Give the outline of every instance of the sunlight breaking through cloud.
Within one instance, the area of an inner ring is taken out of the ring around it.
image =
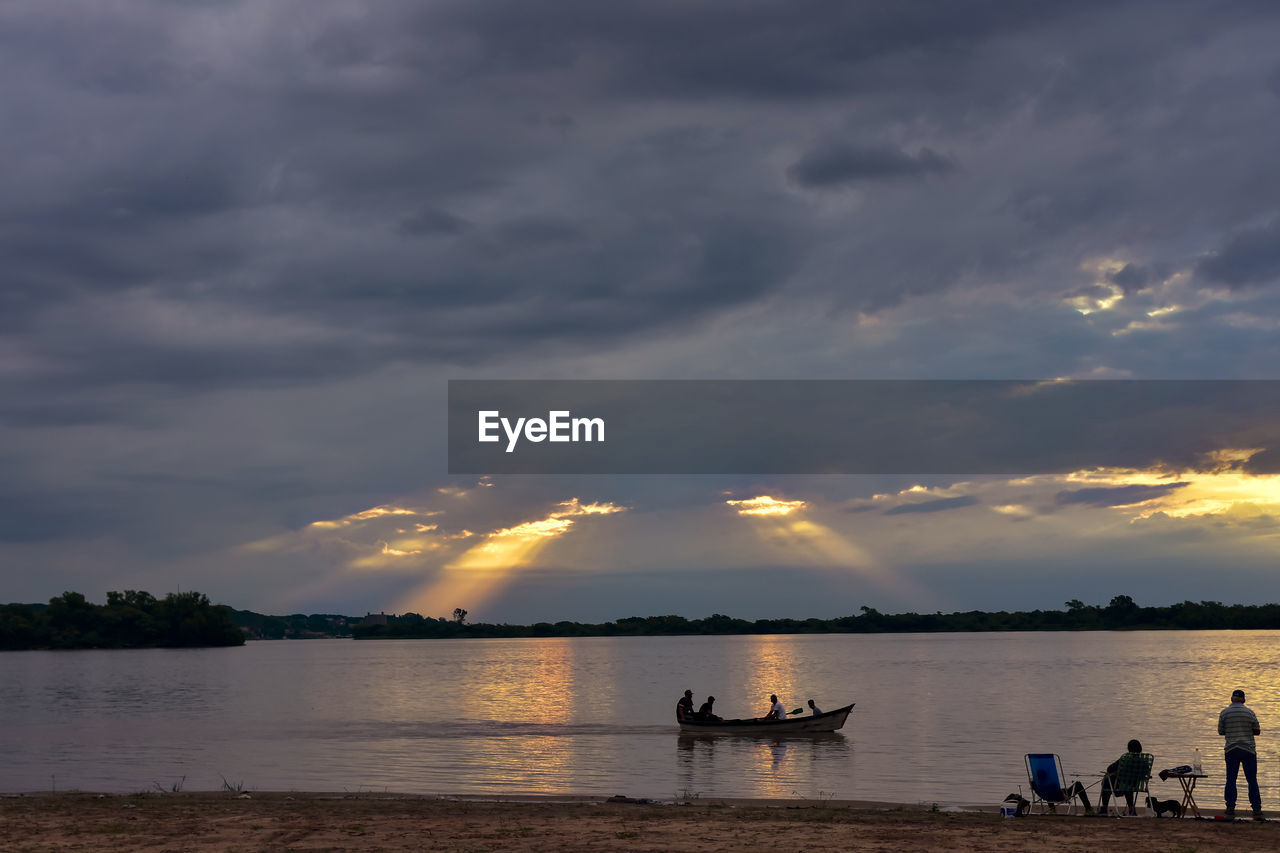
[[[565,534],[574,526],[576,518],[583,516],[613,514],[627,509],[611,504],[581,504],[576,497],[556,505],[560,508],[552,512],[545,518],[526,522],[507,528],[499,529],[485,535],[484,540],[447,565],[446,569],[484,569],[517,568],[528,564],[548,542]]]
[[[609,503],[583,503],[576,497],[559,503],[546,517],[495,530],[483,536],[481,541],[444,565],[441,573],[424,587],[412,593],[399,605],[412,610],[449,609],[459,602],[473,610],[487,601],[512,579],[515,573],[531,566],[549,544],[570,532],[581,518],[625,512],[629,508]]]
[[[739,515],[748,516],[786,516],[798,511],[806,509],[809,505],[803,500],[788,501],[775,499],[767,494],[750,499],[736,500],[726,500],[725,503],[735,508]]]
[[[425,512],[406,508],[387,505],[381,505],[337,519],[314,521],[310,526],[316,528],[341,528],[350,526],[358,522],[389,516],[421,516],[425,517],[440,514],[436,512]]]
[[[884,590],[900,596],[912,594],[911,584],[882,564],[865,548],[828,526],[804,516],[812,507],[810,502],[802,500],[781,500],[768,495],[762,495],[754,498],[724,501],[741,516],[750,520],[757,537],[770,548],[774,559],[783,565],[801,566],[838,572],[850,572]]]

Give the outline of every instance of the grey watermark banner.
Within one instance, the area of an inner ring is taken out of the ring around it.
[[[1280,471],[1280,380],[1051,381],[961,380],[805,380],[452,380],[448,386],[449,473],[454,474],[985,474],[1018,475],[1110,467],[1202,468],[1220,463],[1225,450],[1256,450],[1245,469]]]

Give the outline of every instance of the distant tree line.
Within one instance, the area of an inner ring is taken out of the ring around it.
[[[981,611],[885,614],[864,605],[858,614],[831,619],[762,619],[751,621],[717,614],[698,620],[674,615],[626,618],[598,624],[565,621],[527,625],[468,623],[462,618],[425,618],[415,613],[387,617],[387,624],[352,625],[354,639],[394,639],[613,636],[859,633],[919,633],[942,632],[1257,629],[1280,629],[1280,604],[1230,605],[1209,601],[1181,603],[1162,607],[1141,607],[1128,595],[1118,595],[1106,606],[1085,605],[1079,600],[1067,601],[1063,610],[1006,611]]]
[[[292,614],[284,616],[266,615],[247,610],[230,610],[231,618],[249,639],[309,639],[343,637],[351,637],[350,623],[360,622],[360,617],[351,617],[335,614]]]
[[[361,624],[363,618],[329,614],[273,616],[211,604],[205,595],[195,592],[171,593],[159,600],[145,591],[108,592],[106,605],[95,605],[76,592],[67,592],[44,605],[9,604],[0,607],[0,650],[37,649],[174,647],[240,645],[248,638],[287,639],[353,636],[357,639],[393,639],[764,634],[1131,630],[1150,629],[1280,629],[1280,604],[1228,605],[1213,601],[1185,602],[1161,607],[1141,607],[1126,595],[1115,596],[1107,606],[1094,606],[1072,599],[1061,610],[936,612],[887,614],[864,605],[857,614],[831,619],[740,619],[718,614],[696,620],[674,615],[625,618],[597,624],[562,621],[526,625],[467,623],[468,611],[457,607],[451,617],[431,618],[415,613],[376,616],[378,624]]]
[[[78,592],[65,592],[45,605],[8,604],[0,607],[0,650],[227,646],[244,644],[244,635],[232,621],[229,607],[212,605],[206,596],[198,592],[170,593],[160,600],[145,591],[108,592],[106,605],[95,605]]]

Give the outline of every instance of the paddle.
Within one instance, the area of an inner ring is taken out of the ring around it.
[[[804,712],[802,708],[798,708],[788,713],[793,716],[803,714]]]

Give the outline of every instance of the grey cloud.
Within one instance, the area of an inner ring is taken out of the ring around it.
[[[59,397],[46,390],[46,394],[15,396],[0,402],[0,426],[24,428],[69,427],[109,423],[128,424],[141,427],[157,425],[153,416],[148,412],[139,410],[138,406],[122,400],[94,400],[80,394]]]
[[[33,543],[68,541],[89,541],[109,534],[129,516],[126,506],[122,505],[118,496],[102,492],[78,494],[50,491],[18,490],[4,488],[0,493],[0,542]]]
[[[914,156],[894,147],[861,147],[843,144],[830,144],[811,151],[789,168],[788,175],[795,183],[808,188],[836,187],[864,181],[887,180],[950,172],[956,169],[955,161],[924,147]]]
[[[399,228],[402,233],[413,236],[436,235],[451,235],[460,233],[472,227],[471,223],[446,211],[430,207],[426,207],[400,220]]]
[[[1078,164],[1071,170],[1077,177],[1070,175],[1035,177],[1030,185],[1015,191],[1009,205],[1023,221],[1037,229],[1060,231],[1090,225],[1125,207],[1124,187],[1093,178],[1094,175],[1122,173],[1127,167],[1127,157],[1112,156],[1105,157],[1105,162]],[[1083,180],[1079,180],[1079,175],[1091,176]]]
[[[1250,457],[1243,466],[1243,470],[1250,474],[1257,475],[1269,475],[1280,474],[1280,452],[1272,449],[1267,449],[1259,452]]]
[[[51,541],[105,517],[134,550],[148,548],[157,511],[210,549],[250,540],[262,514],[306,523],[315,503],[370,506],[441,472],[435,448],[388,413],[389,402],[459,372],[527,375],[936,376],[1079,375],[1098,367],[1149,377],[1259,376],[1279,360],[1273,248],[1280,170],[1271,168],[1280,121],[1274,105],[1279,8],[1270,3],[978,3],[708,2],[382,2],[360,10],[329,0],[162,4],[117,0],[106,6],[49,0],[13,7],[0,30],[0,400],[0,416],[35,467],[5,467],[12,501],[36,494],[23,526]],[[1179,312],[1161,329],[1123,333],[1122,309],[1081,318],[1058,300],[1097,280],[1097,259],[1132,261],[1109,280],[1129,293],[1197,263],[1199,276],[1234,288],[1233,301]],[[113,454],[114,468],[184,469],[258,456],[237,487],[118,478],[104,499],[90,448]],[[1221,440],[1261,434],[1228,411],[1226,428],[1209,423],[1199,440],[1157,449],[1185,461]],[[853,194],[804,192],[884,179],[893,189],[861,207]],[[1118,457],[1151,456],[1151,434],[1115,436]],[[282,456],[307,472],[295,489],[267,470]],[[205,418],[176,419],[169,407],[203,411]],[[845,149],[814,147],[814,140],[847,140]],[[403,415],[410,425],[432,417],[427,409]]]
[[[1109,289],[1101,285],[1093,284],[1077,288],[1064,294],[1064,298],[1069,298],[1086,297],[1094,299],[1104,299],[1114,296],[1113,292]]]
[[[503,223],[497,228],[500,240],[507,242],[532,245],[570,241],[583,237],[583,231],[571,221],[552,217],[529,217]]]
[[[938,499],[896,506],[884,511],[883,515],[898,515],[920,513],[933,513],[962,508],[979,504],[980,500],[975,496],[969,496]]]
[[[1215,253],[1201,261],[1197,267],[1197,272],[1209,281],[1225,285],[1233,289],[1280,283],[1280,219],[1275,219],[1266,227],[1243,230],[1232,237]]]
[[[663,334],[780,292],[865,312],[989,279],[1037,281],[1063,277],[1086,245],[1101,253],[1136,236],[1152,210],[1173,212],[1144,229],[1167,234],[1183,213],[1155,192],[1173,184],[1159,168],[1135,169],[1134,150],[1164,156],[1143,140],[1179,136],[1168,127],[1107,124],[1080,139],[1052,124],[1090,109],[1121,122],[1107,102],[1052,101],[1064,64],[1080,96],[1101,89],[1087,58],[1106,50],[1108,82],[1141,89],[1147,54],[1126,56],[1112,40],[1086,39],[1102,14],[1140,20],[1143,7],[912,4],[890,8],[827,3],[691,7],[678,3],[601,5],[568,1],[535,11],[518,4],[387,5],[356,19],[339,4],[313,4],[313,28],[282,27],[294,5],[272,6],[263,19],[239,20],[239,7],[206,6],[200,14],[245,26],[234,68],[216,48],[188,56],[193,18],[176,11],[77,18],[52,8],[21,22],[2,69],[10,85],[0,91],[18,129],[1,153],[13,164],[0,205],[0,246],[13,284],[3,295],[3,319],[33,352],[67,361],[69,342],[40,328],[50,310],[64,311],[87,293],[157,286],[175,298],[357,332],[328,342],[253,345],[256,376],[305,382],[309,362],[321,376],[337,361],[361,371],[401,359],[474,361],[525,347],[580,349],[601,339]],[[845,112],[858,118],[819,137],[881,139],[898,126],[929,128],[902,147],[825,145],[792,164],[793,179],[808,188],[950,172],[949,181],[906,181],[895,205],[826,222],[776,185],[778,152],[792,150],[809,120]],[[191,355],[156,346],[151,358],[198,382],[247,376],[242,355],[209,348]],[[998,135],[976,142],[968,122],[1003,121],[1025,103],[1035,103],[1045,136],[1069,139],[1060,151]],[[1173,44],[1205,29],[1199,15],[1183,9],[1161,20]],[[124,381],[134,360],[96,359],[95,382],[117,363]],[[1225,206],[1200,191],[1183,193],[1208,210]],[[130,340],[145,367],[150,335]],[[1162,62],[1177,62],[1177,49],[1152,46]],[[1116,281],[1132,288],[1142,262]],[[69,167],[41,170],[42,157]]]
[[[1099,487],[1061,491],[1055,497],[1055,503],[1061,506],[1070,505],[1084,505],[1096,507],[1115,507],[1131,505],[1163,497],[1178,489],[1185,487],[1189,483],[1173,483],[1153,485],[1132,485],[1116,487]]]
[[[1132,294],[1140,290],[1159,278],[1151,269],[1130,262],[1117,272],[1110,276],[1111,282],[1121,287],[1126,294]]]
[[[550,73],[589,63],[599,69],[609,88],[636,97],[741,97],[767,99],[812,99],[860,91],[907,79],[912,87],[955,87],[973,66],[974,46],[1020,28],[1049,26],[1061,9],[995,2],[970,3],[962,7],[939,2],[903,2],[890,7],[819,0],[743,5],[725,2],[691,5],[679,2],[598,4],[576,0],[557,3],[556,14],[506,0],[488,4],[454,3],[424,14],[424,19],[456,29],[478,39],[472,66],[488,73],[514,70]],[[934,62],[920,61],[926,52],[939,58]]]
[[[574,124],[563,109],[538,109],[507,76],[457,76],[427,61],[440,34],[393,5],[357,23],[326,7],[319,8],[316,38],[296,44],[284,31],[262,33],[261,56],[249,48],[247,62],[261,73],[251,89],[241,90],[235,71],[217,67],[180,94],[139,86],[132,101],[91,88],[60,98],[72,81],[49,59],[91,38],[127,53],[173,57],[183,34],[181,16],[111,18],[94,34],[68,17],[34,30],[48,51],[15,51],[8,59],[11,80],[25,76],[43,100],[59,106],[36,117],[54,143],[7,152],[12,163],[64,160],[73,167],[43,172],[29,165],[8,174],[11,191],[0,198],[0,254],[11,274],[0,300],[0,319],[30,356],[60,364],[59,382],[173,382],[208,388],[244,383],[297,382],[364,371],[398,360],[475,362],[539,342],[568,349],[693,322],[786,285],[801,255],[800,229],[783,193],[762,196],[751,176],[754,164],[723,137],[712,151],[599,147],[579,142],[567,158],[562,148]],[[164,328],[101,329],[94,296],[149,288],[196,311],[239,312],[319,330],[304,341],[262,337],[196,345]],[[84,111],[119,123],[108,147],[82,147],[60,129],[74,127]],[[559,198],[547,203],[508,188],[545,169]],[[354,91],[344,69],[369,72]],[[628,152],[627,173],[610,169],[620,152]],[[110,62],[113,51],[98,49],[96,63]],[[530,106],[552,119],[529,122]],[[718,171],[690,163],[714,157]],[[718,184],[727,179],[740,188],[723,194]]]

